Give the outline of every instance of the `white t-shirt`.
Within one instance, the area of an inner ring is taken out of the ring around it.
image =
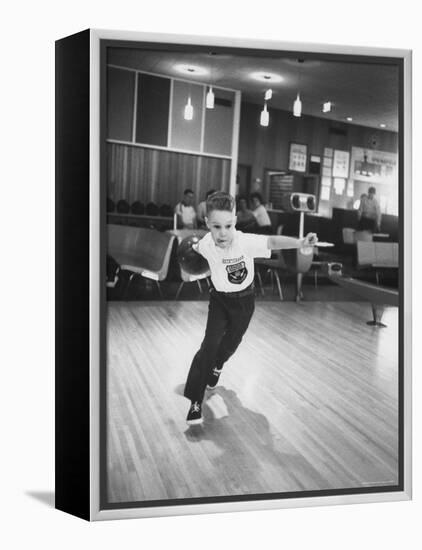
[[[180,215],[184,226],[190,226],[195,224],[196,218],[196,214],[195,210],[193,206],[186,206],[182,203],[178,203],[175,208],[175,213]]]
[[[212,237],[211,233],[207,233],[200,241],[197,247],[197,251],[206,258],[209,263],[212,283],[217,291],[226,292],[237,292],[245,289],[254,281],[254,258],[258,257],[263,258],[269,258],[271,255],[271,251],[267,246],[268,236],[242,233],[241,231],[235,231],[235,235],[232,243],[230,247],[225,249],[216,246]]]
[[[379,226],[381,221],[381,216],[380,207],[377,200],[374,198],[370,199],[367,197],[363,197],[360,202],[359,211],[363,217],[372,219],[376,221]]]
[[[269,216],[264,206],[263,205],[259,205],[253,212],[259,226],[269,226],[271,225],[271,221]]]

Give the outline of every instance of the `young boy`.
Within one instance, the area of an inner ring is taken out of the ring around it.
[[[193,249],[207,259],[210,269],[212,283],[205,336],[200,348],[192,362],[185,386],[184,394],[191,402],[186,423],[193,425],[202,423],[202,403],[206,389],[214,389],[217,384],[224,364],[237,349],[247,329],[254,310],[254,257],[269,258],[273,249],[300,248],[313,246],[317,241],[316,234],[309,234],[303,239],[281,236],[273,236],[245,234],[235,229],[236,217],[234,210],[235,203],[233,197],[227,193],[218,191],[208,197],[206,224],[210,232],[206,234]]]

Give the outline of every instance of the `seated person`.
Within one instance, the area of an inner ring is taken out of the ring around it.
[[[197,219],[198,227],[201,228],[205,228],[206,226],[205,220],[206,214],[206,202],[209,196],[213,194],[215,191],[213,188],[206,193],[205,200],[199,203],[198,208],[197,215]]]
[[[263,202],[261,194],[257,192],[255,192],[250,195],[253,215],[255,216],[258,228],[256,232],[264,234],[272,234],[272,230],[271,221]]]
[[[237,210],[236,214],[237,218],[236,229],[240,230],[244,232],[255,232],[257,225],[256,219],[252,211],[248,207],[248,203],[246,197],[240,195],[237,200]]]
[[[184,192],[184,196],[182,201],[177,204],[174,210],[175,214],[177,214],[177,226],[186,229],[192,229],[196,228],[197,222],[197,217],[195,209],[193,205],[194,192],[190,189],[186,189]]]

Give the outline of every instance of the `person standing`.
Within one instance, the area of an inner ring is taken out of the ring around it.
[[[211,283],[207,322],[203,341],[191,364],[184,389],[184,396],[191,401],[186,421],[188,425],[203,424],[202,404],[206,390],[212,390],[217,386],[224,364],[236,351],[248,327],[255,308],[254,273],[254,257],[269,258],[273,249],[311,249],[317,242],[317,236],[311,232],[304,238],[297,238],[275,235],[271,236],[248,234],[235,230],[236,221],[235,202],[232,196],[224,192],[216,192],[207,199],[207,216],[206,221],[209,231],[198,243],[192,245],[192,249],[208,261],[211,274]]]
[[[375,197],[376,191],[375,187],[370,187],[368,190],[368,195],[361,195],[360,205],[358,211],[358,230],[367,230],[373,232],[379,232],[381,227],[381,212],[379,204]]]
[[[177,204],[174,210],[175,214],[177,214],[178,221],[178,225],[185,229],[192,229],[196,228],[197,222],[197,217],[195,209],[193,205],[194,194],[191,189],[186,189],[184,192],[184,196],[182,201]]]

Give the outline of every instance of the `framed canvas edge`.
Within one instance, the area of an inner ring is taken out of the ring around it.
[[[411,500],[411,496],[404,491],[387,493],[367,494],[298,498],[237,502],[197,504],[170,506],[163,506],[151,508],[131,508],[107,510],[95,510],[90,520],[94,521],[104,521],[120,519],[129,519],[200,514],[228,513],[252,511],[260,511],[280,509],[305,508],[316,506],[330,506],[405,501]]]
[[[412,336],[411,243],[412,149],[412,74],[411,69],[412,51],[405,49],[382,48],[306,43],[298,43],[238,38],[151,33],[97,29],[90,29],[90,232],[90,297],[89,308],[90,330],[90,515],[91,521],[228,512],[268,510],[272,509],[386,502],[410,500],[412,496]],[[100,191],[100,144],[99,140],[100,114],[100,40],[114,40],[201,45],[211,44],[217,46],[288,50],[335,54],[396,57],[403,60],[403,211],[403,270],[405,277],[403,287],[404,303],[403,322],[403,368],[404,424],[403,491],[387,492],[250,501],[147,507],[122,508],[100,510],[100,308],[100,211],[98,207]]]

